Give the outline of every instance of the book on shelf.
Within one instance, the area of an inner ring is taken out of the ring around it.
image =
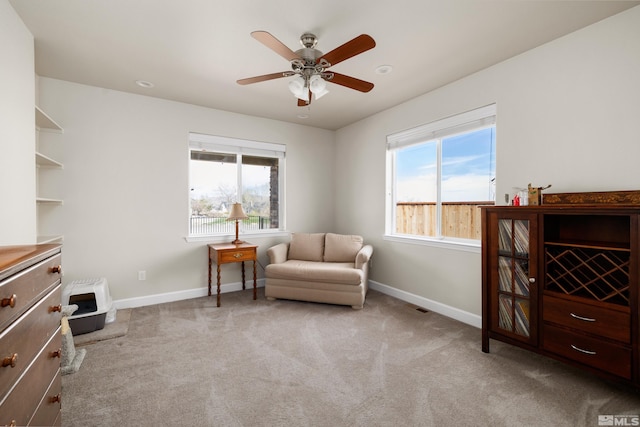
[[[517,299],[515,305],[515,310],[516,332],[521,335],[529,336],[530,332],[529,307],[529,300]]]
[[[529,221],[525,220],[514,220],[514,247],[516,254],[522,256],[526,256],[529,252]]]
[[[510,220],[499,220],[499,250],[503,252],[512,253],[512,231],[511,233],[512,221]]]
[[[498,263],[499,283],[499,287],[501,291],[508,292],[512,292],[512,259],[507,257],[499,257]]]
[[[529,290],[530,285],[529,280],[528,261],[519,260],[515,264],[515,271],[514,290],[516,294],[524,296],[529,296],[530,291]]]
[[[505,295],[500,295],[499,300],[499,325],[501,328],[509,331],[513,331],[513,309],[512,300],[511,296]]]

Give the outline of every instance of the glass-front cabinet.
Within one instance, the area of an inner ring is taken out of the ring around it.
[[[483,293],[483,297],[488,299],[483,306],[483,321],[487,330],[504,336],[508,339],[512,339],[535,345],[537,341],[536,321],[537,295],[536,271],[537,259],[537,215],[515,213],[508,215],[490,212],[488,219],[488,229],[487,244],[483,246],[483,251],[489,251],[488,258],[493,260],[485,270],[485,286],[491,287]],[[488,336],[483,342],[483,349],[486,342],[488,348]]]
[[[530,337],[530,287],[529,266],[530,251],[529,246],[529,237],[530,221],[518,219],[498,219],[498,226],[499,237],[498,258],[498,303],[497,307],[498,317],[497,325],[499,329],[524,337]]]

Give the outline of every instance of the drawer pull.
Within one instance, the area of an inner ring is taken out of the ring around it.
[[[592,355],[596,355],[596,352],[594,351],[585,350],[575,346],[576,345],[571,345],[571,346],[574,350],[585,354]]]
[[[49,354],[50,358],[61,358],[61,349],[58,349],[58,350],[50,352]]]
[[[570,316],[576,319],[589,322],[595,322],[596,320],[597,319],[584,317],[574,314],[575,313],[570,313]]]
[[[239,258],[242,258],[243,257],[243,253],[237,253],[232,256],[237,259]]]
[[[50,403],[62,402],[61,401],[61,394],[56,394],[58,395],[51,396],[49,399]]]
[[[51,271],[52,273],[56,273],[61,274],[62,272],[62,266],[60,265],[58,265],[53,267],[52,266]]]
[[[15,303],[18,295],[14,294],[10,296],[12,297],[7,298],[3,298],[0,303],[0,307],[4,307],[8,306],[12,308],[15,307]]]
[[[6,357],[2,360],[1,366],[4,367],[8,367],[8,366],[12,367],[12,368],[16,366],[18,355],[19,354],[15,353],[13,355]]]
[[[49,313],[56,312],[61,312],[62,308],[62,305],[60,304],[56,306],[50,306],[49,309]]]

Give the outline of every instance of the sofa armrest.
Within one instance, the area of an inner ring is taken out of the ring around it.
[[[287,259],[289,243],[281,243],[271,247],[267,250],[267,254],[269,258],[271,264],[276,264],[285,262]]]
[[[356,268],[361,269],[368,263],[372,255],[373,251],[373,247],[370,245],[364,245],[361,249],[356,256],[355,265]]]

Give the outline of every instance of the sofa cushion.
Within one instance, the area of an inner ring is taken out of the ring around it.
[[[363,246],[363,239],[361,236],[353,235],[344,235],[329,233],[327,233],[325,238],[324,259],[325,262],[354,262],[357,254]]]
[[[362,283],[364,271],[354,268],[354,263],[324,263],[296,260],[289,260],[283,263],[267,265],[265,269],[267,277],[271,279],[278,279],[297,280],[307,282],[317,282],[330,283],[359,286]]]
[[[293,233],[291,241],[289,246],[288,259],[297,260],[322,262],[323,256],[325,237],[325,233]]]

